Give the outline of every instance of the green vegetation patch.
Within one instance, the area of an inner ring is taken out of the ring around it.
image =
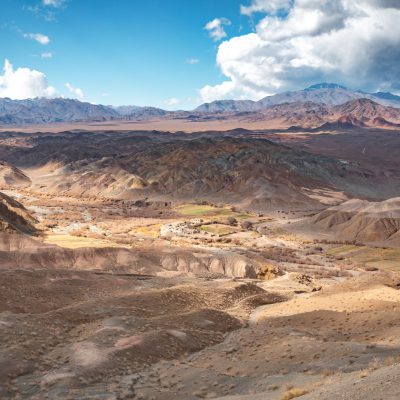
[[[188,204],[186,205],[182,205],[177,207],[176,209],[181,215],[186,216],[199,216],[208,215],[220,209],[207,205],[202,205]]]
[[[360,250],[360,246],[350,245],[344,245],[336,247],[335,247],[328,250],[327,253],[327,254],[334,255],[343,255],[343,256],[352,252],[353,251],[355,251]]]
[[[209,216],[209,217],[213,216],[220,217],[229,217],[231,216],[237,219],[250,218],[250,214],[233,211],[230,207],[216,207],[209,205],[184,204],[176,207],[176,211],[183,216],[194,217]]]

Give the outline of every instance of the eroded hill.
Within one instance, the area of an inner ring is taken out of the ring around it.
[[[342,397],[350,393],[353,399],[371,400],[398,392],[399,327],[397,323],[399,307],[398,199],[386,200],[399,194],[400,164],[397,151],[400,141],[397,133],[352,127],[357,120],[349,118],[339,122],[352,125],[330,134],[251,131],[241,130],[187,134],[163,132],[118,132],[6,133],[0,139],[0,159],[4,159],[3,170],[30,179],[22,186],[4,179],[5,195],[0,195],[4,232],[0,233],[0,397],[8,400],[87,399],[127,400],[132,399],[193,400],[202,398],[283,400],[303,396],[310,399]],[[375,246],[347,243],[362,240]]]
[[[363,243],[373,243],[383,245],[400,246],[400,198],[395,198],[380,202],[371,202],[354,199],[327,209],[318,214],[312,219],[312,223],[317,226],[335,233],[335,237],[345,241]]]
[[[35,227],[35,223],[37,222],[33,216],[26,210],[22,204],[10,197],[0,192],[0,232],[5,233],[17,233],[33,235],[37,233],[37,229]]]
[[[245,137],[246,133],[230,136],[216,137],[212,134],[188,136],[178,134],[146,133],[108,133],[66,132],[55,135],[22,135],[13,139],[13,147],[4,141],[4,147],[0,147],[0,157],[27,172],[32,180],[32,189],[44,192],[133,200],[148,198],[154,200],[178,201],[198,199],[218,201],[256,210],[280,207],[284,204],[293,208],[315,206],[331,199],[325,198],[323,193],[344,192],[347,196],[372,197],[383,195],[395,196],[400,194],[393,183],[399,178],[396,173],[387,181],[381,180],[381,173],[370,169],[357,163],[309,153],[263,139]],[[381,191],[376,191],[378,185]]]

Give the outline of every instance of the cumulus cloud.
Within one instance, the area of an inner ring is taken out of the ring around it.
[[[71,85],[71,84],[67,82],[65,85],[65,86],[71,94],[72,94],[76,97],[80,99],[82,99],[84,98],[84,94],[82,90],[80,88],[76,88]]]
[[[370,4],[380,7],[387,8],[395,8],[400,9],[400,4],[398,0],[370,0]]]
[[[165,104],[172,107],[173,106],[178,106],[176,105],[180,104],[180,100],[174,97],[171,98],[165,101]]]
[[[265,16],[258,22],[255,32],[235,37],[221,43],[218,49],[217,64],[227,79],[221,84],[214,86],[205,86],[200,91],[203,100],[208,101],[225,98],[248,98],[255,99],[284,90],[298,89],[320,81],[335,81],[351,87],[372,90],[383,88],[396,92],[400,91],[400,4],[398,0],[314,0],[296,0],[290,1],[254,0],[248,7],[242,7],[242,13],[249,15],[255,12],[265,12]]]
[[[209,36],[215,41],[219,41],[226,37],[228,35],[227,34],[224,29],[224,26],[231,25],[231,21],[226,18],[215,18],[215,19],[207,23],[204,28],[205,29],[209,31]]]
[[[36,4],[32,5],[23,5],[22,9],[33,13],[37,16],[46,20],[47,21],[56,21],[56,16],[60,10],[64,9],[66,4],[67,4],[67,0],[42,0]]]
[[[39,33],[33,34],[35,33],[27,33],[23,35],[24,37],[29,39],[34,40],[39,43],[43,45],[46,45],[50,43],[50,41],[49,37],[43,34]]]
[[[43,0],[42,3],[45,6],[57,7],[61,7],[63,5],[64,1],[65,0]]]
[[[45,52],[41,53],[41,58],[48,59],[49,59],[53,57],[53,54],[50,52]]]
[[[19,68],[15,70],[10,62],[6,59],[4,64],[3,75],[0,75],[0,97],[8,97],[12,99],[22,99],[40,97],[52,97],[56,95],[56,91],[54,87],[48,85],[46,76],[41,72],[27,68]]]
[[[199,59],[193,58],[189,58],[191,59],[187,59],[186,62],[186,63],[192,65],[197,64],[201,61]]]
[[[249,16],[257,12],[261,12],[271,14],[275,14],[284,11],[288,11],[291,7],[293,3],[293,0],[255,0],[248,6],[241,6],[240,11],[241,9],[241,14]]]

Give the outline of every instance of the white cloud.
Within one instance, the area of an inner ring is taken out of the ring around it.
[[[22,99],[40,97],[53,97],[56,95],[56,91],[54,87],[48,85],[46,76],[41,72],[27,68],[19,68],[14,71],[12,64],[6,59],[4,64],[3,75],[0,75],[0,97],[8,97],[12,99]]]
[[[23,35],[24,37],[29,39],[34,40],[43,45],[45,45],[49,44],[50,40],[49,37],[40,33],[35,33],[37,34],[32,33],[28,33]]]
[[[178,99],[174,97],[171,98],[165,101],[165,104],[172,107],[172,106],[176,106],[182,102]]]
[[[231,25],[231,22],[226,18],[215,18],[215,19],[207,23],[204,28],[205,29],[209,31],[209,36],[215,41],[219,41],[226,37],[227,35],[224,29],[224,26],[229,25]]]
[[[267,13],[257,25],[255,32],[230,39],[221,43],[218,48],[217,63],[221,71],[227,78],[224,83],[214,86],[206,86],[199,91],[203,100],[208,101],[225,98],[250,98],[255,99],[284,90],[298,89],[319,81],[334,81],[356,88],[375,90],[380,87],[386,87],[395,92],[400,90],[400,2],[396,0],[360,0],[356,2],[352,0],[294,0],[292,5],[285,1],[253,0],[251,5],[242,9],[242,13],[249,15],[254,12],[261,11]],[[283,4],[289,5],[285,13],[279,12],[278,7]]]
[[[59,7],[64,3],[64,0],[43,0],[42,3],[44,6]]]
[[[249,16],[257,12],[261,12],[271,14],[275,14],[281,11],[288,11],[291,7],[293,3],[293,0],[255,0],[248,6],[244,6],[242,5],[240,9],[242,14]]]
[[[24,5],[21,9],[34,13],[38,17],[42,18],[48,22],[55,21],[59,10],[65,9],[64,4],[66,5],[68,0],[37,0],[37,3],[33,5]]]
[[[187,59],[186,62],[187,64],[194,65],[199,63],[200,61],[199,59],[193,58],[189,58],[191,59]]]
[[[49,52],[44,52],[42,53],[41,54],[41,58],[49,59],[53,57],[53,53]]]
[[[65,86],[69,91],[69,92],[75,96],[80,99],[82,99],[84,98],[84,94],[82,90],[80,88],[76,88],[71,85],[70,83],[66,83]]]

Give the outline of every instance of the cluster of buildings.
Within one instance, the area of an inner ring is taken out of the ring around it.
[[[203,219],[193,219],[189,221],[180,222],[176,222],[163,225],[160,228],[160,237],[179,236],[186,236],[195,234],[199,234],[201,233],[198,227],[203,223]]]

